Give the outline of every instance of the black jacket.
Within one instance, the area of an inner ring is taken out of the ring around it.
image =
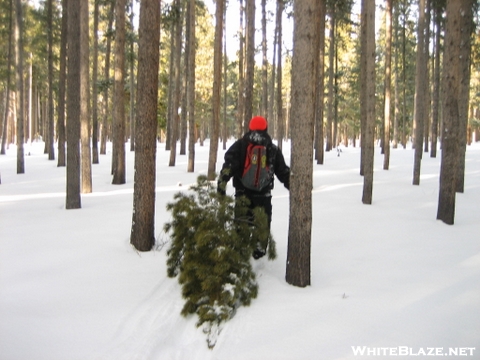
[[[266,131],[249,131],[244,135],[242,139],[237,140],[227,151],[224,157],[225,161],[218,179],[218,190],[223,193],[227,183],[233,176],[233,185],[237,192],[248,193],[253,191],[245,189],[241,181],[248,144],[251,143],[263,145],[267,147],[267,161],[273,172],[288,190],[289,188],[289,181],[290,169],[286,164],[281,150],[273,143],[271,138]],[[265,188],[260,194],[269,194],[274,185],[274,178],[272,174],[270,185]]]

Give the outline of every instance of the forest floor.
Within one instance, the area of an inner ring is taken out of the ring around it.
[[[93,166],[93,193],[82,195],[82,210],[65,210],[65,168],[59,168],[43,154],[43,143],[26,145],[25,174],[16,175],[16,149],[12,146],[0,160],[0,360],[126,360],[141,359],[290,360],[376,358],[426,358],[429,353],[451,360],[458,354],[474,359],[480,358],[480,142],[468,147],[466,158],[465,194],[457,194],[455,225],[449,227],[436,219],[439,182],[440,157],[433,159],[424,153],[420,186],[412,186],[413,153],[411,149],[392,149],[389,171],[382,170],[383,157],[376,147],[373,198],[373,205],[362,205],[363,178],[359,175],[360,149],[350,147],[326,153],[325,165],[314,165],[311,287],[297,288],[285,283],[289,204],[289,193],[277,180],[273,195],[272,233],[277,243],[278,259],[253,261],[259,285],[259,294],[249,307],[242,307],[223,329],[213,350],[207,348],[205,333],[195,327],[196,316],[184,318],[179,314],[184,303],[178,281],[166,276],[166,253],[168,242],[162,225],[171,219],[165,208],[177,191],[187,191],[198,175],[207,172],[208,146],[197,146],[195,173],[186,173],[187,157],[178,155],[176,167],[168,167],[169,153],[159,143],[157,158],[156,226],[157,246],[153,252],[139,253],[129,245],[132,213],[134,154],[127,151],[127,184],[111,185],[111,152],[100,157],[100,164]],[[290,162],[290,144],[284,143],[285,161]],[[218,169],[221,165],[224,151],[220,150]],[[230,182],[227,193],[234,193]]]

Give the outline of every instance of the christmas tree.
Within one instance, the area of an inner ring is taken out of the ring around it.
[[[218,193],[214,184],[207,180],[206,176],[199,176],[196,185],[192,186],[190,194],[178,193],[174,195],[174,202],[167,204],[167,209],[172,215],[172,221],[165,224],[164,229],[171,239],[167,262],[168,277],[177,277],[182,287],[182,294],[186,301],[181,313],[185,316],[196,313],[198,317],[197,326],[202,326],[207,336],[208,347],[213,348],[224,323],[234,316],[237,308],[242,305],[248,306],[258,293],[258,287],[251,263],[252,252],[259,246],[268,249],[268,257],[273,260],[276,256],[274,241],[269,232],[266,214],[262,208],[249,209],[249,200],[245,197],[235,198]]]

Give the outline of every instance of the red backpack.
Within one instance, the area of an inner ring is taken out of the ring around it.
[[[263,145],[249,143],[247,148],[243,172],[241,180],[244,187],[251,190],[257,191],[261,191],[270,184],[272,177],[272,173],[267,160],[267,148]]]

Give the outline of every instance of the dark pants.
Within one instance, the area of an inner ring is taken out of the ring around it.
[[[267,215],[268,223],[268,227],[270,230],[270,226],[272,218],[272,206],[271,199],[272,201],[271,193],[261,194],[252,193],[250,192],[238,191],[235,193],[235,197],[246,196],[250,202],[248,207],[252,210],[258,207],[262,207]],[[253,217],[253,215],[250,211],[248,215]]]
[[[270,226],[272,218],[272,206],[271,199],[272,199],[270,194],[267,195],[269,196],[261,195],[256,195],[249,197],[250,203],[249,208],[253,210],[254,208],[259,207],[263,208],[264,209],[268,219],[268,227],[270,230]]]
[[[252,210],[258,207],[263,208],[267,216],[268,228],[270,232],[270,228],[272,216],[272,210],[271,195],[270,193],[264,194],[248,193],[240,191],[235,194],[236,197],[245,196],[249,199],[250,203],[248,207],[250,211],[248,211],[248,216],[251,222],[253,219],[253,214]],[[253,256],[256,259],[262,257],[266,252],[269,240],[268,237],[264,239],[259,239],[257,246],[257,250],[254,251]]]

